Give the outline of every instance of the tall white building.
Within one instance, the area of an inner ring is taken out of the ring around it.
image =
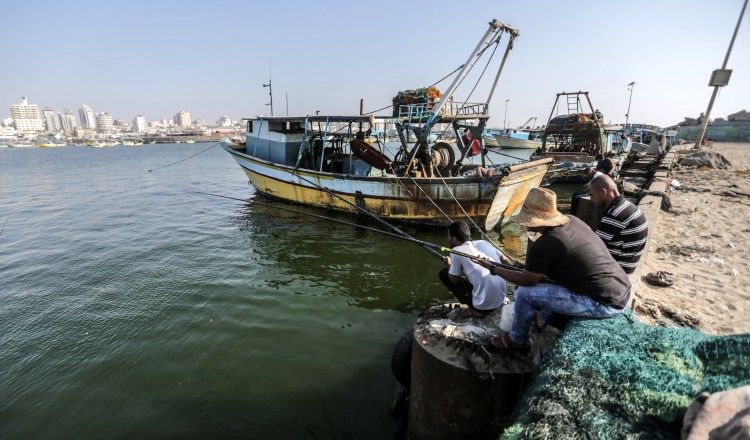
[[[96,125],[98,133],[111,133],[114,131],[113,120],[110,114],[106,113],[107,112],[103,112],[96,115]]]
[[[61,116],[62,128],[66,133],[72,132],[76,129],[77,125],[76,121],[75,116],[72,110],[68,109],[64,109],[62,117]]]
[[[182,111],[175,114],[174,118],[174,122],[177,126],[184,127],[189,127],[192,125],[191,120],[191,113],[186,111]]]
[[[18,132],[44,131],[44,123],[40,116],[38,106],[33,104],[28,104],[27,98],[24,96],[20,104],[13,104],[10,106],[11,114],[15,127]]]
[[[217,125],[221,127],[229,127],[233,125],[232,121],[228,116],[224,115],[217,121]]]
[[[46,106],[42,112],[44,117],[47,132],[58,132],[62,130],[62,122],[60,113],[55,114],[54,110]]]
[[[88,129],[96,129],[96,120],[95,115],[92,108],[85,104],[79,109],[80,122],[83,128]]]
[[[140,133],[144,132],[146,128],[146,124],[145,117],[142,115],[136,115],[136,116],[133,121],[133,132],[136,133]]]

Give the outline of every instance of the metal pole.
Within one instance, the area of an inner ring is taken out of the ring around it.
[[[506,99],[505,104],[504,124],[504,129],[506,129],[507,114],[507,110],[509,99]]]
[[[632,82],[628,84],[628,85],[630,89],[630,95],[627,113],[626,112],[626,117],[625,128],[627,128],[628,124],[630,108],[631,108],[632,96],[633,91],[635,82]]]
[[[713,105],[719,90],[720,86],[716,85],[714,88],[708,107],[701,125],[701,127],[699,135],[694,146],[695,149],[699,149],[702,139],[705,134]],[[733,34],[722,66],[722,70],[726,68],[730,55],[735,40],[749,0],[745,0],[743,7],[739,16],[738,21]]]
[[[268,84],[263,84],[263,87],[269,87],[270,102],[271,103],[266,105],[270,105],[271,111],[271,116],[273,116],[274,115],[273,106],[272,84],[272,82],[270,78]]]

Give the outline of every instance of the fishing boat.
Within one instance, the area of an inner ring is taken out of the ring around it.
[[[247,129],[244,139],[223,139],[222,146],[239,165],[257,191],[263,195],[290,202],[348,212],[366,211],[386,219],[441,224],[469,218],[488,230],[519,210],[529,190],[539,185],[552,159],[548,158],[514,164],[492,166],[488,164],[482,136],[489,114],[488,107],[504,63],[499,64],[495,81],[486,100],[481,103],[460,103],[453,99],[456,90],[480,57],[494,55],[491,45],[500,44],[501,36],[507,36],[506,59],[519,31],[494,19],[481,40],[444,94],[434,93],[420,102],[394,102],[391,116],[353,115],[261,116],[243,119]],[[393,156],[380,143],[372,144],[365,142],[368,132],[374,129],[376,121],[396,126],[400,144]],[[455,146],[441,140],[432,131],[437,124],[452,130],[457,141]]]
[[[604,124],[602,113],[592,105],[587,91],[557,93],[550,116],[542,137],[542,146],[531,155],[531,159],[552,158],[554,162],[550,169],[550,175],[545,179],[545,183],[586,180],[583,176],[585,168],[594,166],[598,155],[615,159],[629,150],[632,142],[621,126]],[[558,106],[563,103],[562,98],[569,112],[553,116]]]
[[[8,145],[9,147],[18,148],[24,148],[35,147],[37,143],[28,140],[22,139],[17,139],[19,140],[9,142]]]
[[[503,129],[495,128],[490,129],[490,133],[493,134],[500,148],[509,149],[532,149],[536,150],[542,146],[543,130],[531,128],[536,121],[537,117],[532,117],[518,128],[507,128]]]
[[[45,139],[41,139],[37,140],[36,146],[39,147],[62,147],[68,145],[63,140],[52,138],[43,138]]]

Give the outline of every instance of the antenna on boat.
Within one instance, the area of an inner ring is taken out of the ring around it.
[[[269,83],[267,84],[263,84],[263,87],[269,87],[270,103],[265,105],[270,105],[271,112],[271,116],[273,116],[274,115],[273,106],[272,83],[271,76],[271,72],[270,59],[269,61]]]

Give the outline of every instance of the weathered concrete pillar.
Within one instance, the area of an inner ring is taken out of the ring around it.
[[[409,398],[408,435],[410,439],[448,439],[469,438],[473,439],[496,438],[501,431],[503,425],[516,407],[525,386],[540,362],[542,354],[552,346],[560,332],[553,329],[532,333],[532,351],[528,355],[497,350],[489,344],[490,336],[499,334],[500,310],[482,319],[458,317],[457,309],[433,307],[415,324],[411,363],[411,384]]]

